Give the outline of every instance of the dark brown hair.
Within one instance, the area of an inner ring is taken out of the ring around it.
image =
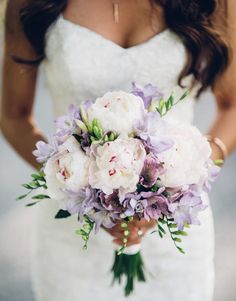
[[[186,65],[179,78],[179,83],[181,86],[181,81],[186,75],[193,74],[196,82],[200,82],[201,86],[199,94],[209,86],[213,86],[217,78],[226,68],[229,62],[229,48],[224,38],[224,27],[219,27],[227,20],[226,15],[227,11],[226,4],[226,0],[217,1],[215,0],[151,0],[153,5],[157,4],[163,8],[167,25],[174,32],[181,38],[188,51],[188,60]],[[65,8],[67,4],[67,0],[28,0],[27,4],[20,10],[20,19],[25,33],[38,55],[38,59],[34,61],[28,61],[20,59],[15,59],[20,63],[25,63],[36,64],[45,58],[45,35],[48,28]]]

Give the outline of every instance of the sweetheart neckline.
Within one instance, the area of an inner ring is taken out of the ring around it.
[[[171,33],[171,31],[168,27],[153,36],[142,42],[128,47],[124,47],[113,41],[105,37],[101,34],[89,28],[74,22],[64,17],[63,14],[60,14],[59,19],[63,22],[78,29],[82,30],[91,34],[96,37],[100,38],[101,39],[105,42],[108,43],[114,47],[123,51],[129,51],[133,49],[140,48],[153,42],[156,40],[158,40],[166,35],[166,34]]]

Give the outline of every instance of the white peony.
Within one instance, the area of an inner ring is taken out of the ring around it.
[[[88,185],[88,177],[89,157],[87,157],[74,137],[69,137],[59,148],[59,152],[50,158],[47,162],[44,171],[48,189],[48,195],[52,198],[58,200],[62,200],[66,199],[66,193],[62,191],[65,189],[76,191],[85,186]]]
[[[89,108],[88,113],[88,118],[91,123],[94,118],[99,120],[104,131],[113,131],[119,134],[124,133],[128,135],[133,131],[136,121],[142,119],[145,111],[143,100],[139,97],[132,94],[121,91],[107,92],[103,97],[97,98],[94,104]]]
[[[168,122],[167,133],[166,133],[174,142],[174,146],[170,149],[158,155],[160,159],[164,164],[166,171],[160,178],[164,186],[169,187],[177,187],[192,184],[198,184],[202,178],[206,178],[208,173],[207,169],[206,164],[209,159],[211,155],[211,148],[207,140],[200,132],[197,128],[191,125],[187,124],[183,124],[179,122],[175,121],[176,122]]]
[[[144,147],[140,140],[132,138],[121,136],[114,141],[106,143],[102,146],[95,147],[94,151],[91,155],[91,161],[89,173],[89,179],[90,185],[94,188],[100,189],[107,194],[112,194],[113,190],[119,189],[120,195],[127,193],[136,191],[136,186],[139,180],[139,176],[142,170],[146,154]]]

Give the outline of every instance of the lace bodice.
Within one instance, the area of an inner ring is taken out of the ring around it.
[[[93,99],[102,95],[109,90],[120,90],[131,91],[131,82],[134,81],[143,85],[150,83],[159,87],[161,91],[168,95],[174,89],[177,94],[181,94],[184,90],[177,86],[178,77],[186,62],[186,50],[179,37],[168,28],[151,38],[147,41],[135,46],[128,48],[124,48],[105,38],[96,32],[67,20],[61,15],[55,23],[49,28],[46,38],[46,58],[44,62],[44,67],[46,74],[49,89],[51,93],[54,105],[54,111],[55,115],[65,114],[68,104],[73,103],[79,103],[84,100],[89,99]],[[188,101],[181,105],[178,105],[168,117],[181,117],[181,121],[191,122],[193,117],[193,105],[194,91]],[[188,86],[191,80],[191,76],[185,78],[185,82]]]

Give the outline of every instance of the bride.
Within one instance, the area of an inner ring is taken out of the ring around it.
[[[180,93],[188,87],[192,87],[190,99],[175,108],[169,116],[187,123],[192,123],[195,98],[209,86],[215,95],[218,111],[217,117],[209,132],[213,158],[225,158],[236,146],[236,127],[235,123],[236,109],[236,61],[234,57],[236,46],[236,1],[187,0],[101,0],[97,1],[87,0],[9,0],[6,13],[5,41],[1,125],[4,135],[19,154],[35,168],[39,167],[36,163],[32,154],[36,141],[45,139],[35,123],[33,113],[33,105],[38,66],[42,63],[53,102],[55,116],[64,114],[69,103],[79,103],[85,99],[93,99],[104,94],[108,90],[120,89],[129,91],[132,80],[143,85],[150,83],[158,86],[166,95],[174,89]],[[42,202],[37,209],[37,215],[34,222],[34,243],[32,253],[32,279],[36,300],[41,301],[55,301],[124,300],[121,288],[111,287],[109,270],[112,263],[112,241],[120,245],[121,230],[119,225],[106,232],[102,230],[97,237],[92,237],[87,252],[82,251],[80,239],[73,234],[78,226],[76,219],[70,218],[62,221],[52,219],[58,207],[54,201]],[[129,238],[129,245],[142,241],[147,270],[152,274],[147,283],[138,285],[130,300],[193,301],[211,301],[213,296],[214,270],[213,266],[214,248],[214,239],[212,215],[210,207],[202,213],[202,225],[193,227],[189,236],[185,241],[186,255],[179,254],[173,247],[169,239],[161,239],[147,234],[154,224],[142,221],[134,222],[130,225],[131,234]]]

